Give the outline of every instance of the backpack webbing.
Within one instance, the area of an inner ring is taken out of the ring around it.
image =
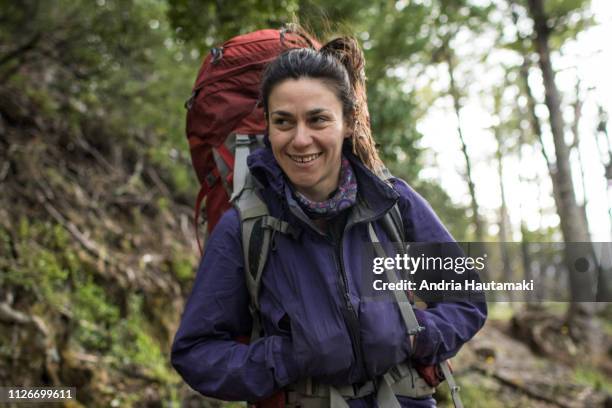
[[[416,318],[412,305],[404,291],[393,290],[394,295],[409,334],[416,334],[425,328],[420,326]],[[451,395],[455,408],[464,408],[458,393],[459,388],[450,369],[448,361],[442,361],[439,365],[449,386]],[[392,210],[383,216],[383,227],[393,240],[398,239],[398,231],[403,231],[403,228],[399,229],[395,226],[389,225],[396,222],[397,218],[391,214],[395,211],[399,213],[396,203]],[[380,257],[387,258],[386,253],[379,241],[373,226],[370,222],[368,225],[368,231],[376,253]],[[395,283],[398,279],[394,269],[392,270],[385,268],[385,275],[388,281]],[[386,373],[385,375],[385,382],[389,381]],[[401,250],[407,252],[407,249],[402,247]],[[405,241],[394,241],[396,242],[405,243]],[[398,220],[401,222],[401,215]],[[394,385],[392,381],[390,385]]]

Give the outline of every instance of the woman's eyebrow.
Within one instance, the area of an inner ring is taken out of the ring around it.
[[[328,111],[328,109],[322,108],[318,108],[314,109],[307,111],[307,115],[312,116],[312,115],[316,115]]]
[[[292,116],[293,115],[289,112],[281,110],[277,110],[270,113],[273,115],[290,116]]]
[[[329,111],[328,109],[322,108],[316,108],[306,112],[307,116],[311,116],[315,115]],[[281,110],[276,110],[271,112],[271,115],[289,116],[293,116],[293,114],[289,112]]]

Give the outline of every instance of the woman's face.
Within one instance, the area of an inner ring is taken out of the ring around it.
[[[348,130],[343,117],[341,102],[330,87],[319,79],[301,78],[296,80],[290,79],[281,82],[272,89],[268,99],[268,112],[269,140],[276,160],[298,192],[315,201],[325,201],[338,186],[343,139],[348,136]]]

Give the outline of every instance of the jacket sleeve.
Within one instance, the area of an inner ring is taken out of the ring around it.
[[[209,238],[191,294],[186,304],[180,325],[174,340],[171,357],[172,365],[191,387],[204,395],[225,400],[240,400],[255,401],[265,398],[284,386],[297,380],[299,375],[293,355],[293,346],[290,338],[282,336],[265,336],[247,345],[236,341],[238,336],[250,336],[251,320],[249,309],[249,297],[245,282],[240,227],[237,211],[232,209],[225,213]]]
[[[428,301],[426,309],[414,309],[417,320],[425,329],[416,335],[412,357],[415,362],[426,365],[435,364],[452,357],[458,352],[462,345],[472,338],[484,324],[487,316],[487,306],[484,297],[457,301],[436,302]],[[407,240],[414,242],[433,242],[446,243],[455,241],[436,215],[425,199],[404,182],[400,180],[394,180],[395,190],[400,194],[399,207],[402,214]],[[457,278],[454,276],[445,276],[449,279]]]

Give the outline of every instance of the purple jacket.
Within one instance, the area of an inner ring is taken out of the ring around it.
[[[427,310],[415,310],[418,322],[426,328],[416,336],[414,351],[410,347],[405,326],[396,303],[391,297],[386,301],[366,299],[367,281],[372,279],[371,256],[366,223],[372,221],[382,241],[386,235],[377,221],[398,201],[407,239],[413,242],[453,242],[452,238],[425,200],[403,182],[396,180],[393,189],[378,178],[345,148],[345,153],[351,162],[358,182],[358,202],[350,212],[343,233],[335,237],[323,234],[305,215],[292,197],[288,184],[270,149],[263,148],[250,155],[248,161],[250,171],[263,188],[263,197],[272,215],[288,222],[298,231],[293,235],[275,234],[263,275],[259,300],[265,336],[248,345],[236,342],[237,336],[250,336],[249,297],[245,282],[239,217],[235,208],[226,212],[210,236],[172,348],[172,364],[190,386],[204,395],[225,400],[260,400],[298,379],[310,376],[319,382],[340,385],[363,382],[381,375],[398,363],[409,360],[423,364],[435,363],[451,357],[484,325],[487,311],[485,302],[429,303]],[[399,398],[403,407],[434,407],[436,402],[431,398],[419,400]],[[349,401],[351,407],[373,406],[372,398]]]

